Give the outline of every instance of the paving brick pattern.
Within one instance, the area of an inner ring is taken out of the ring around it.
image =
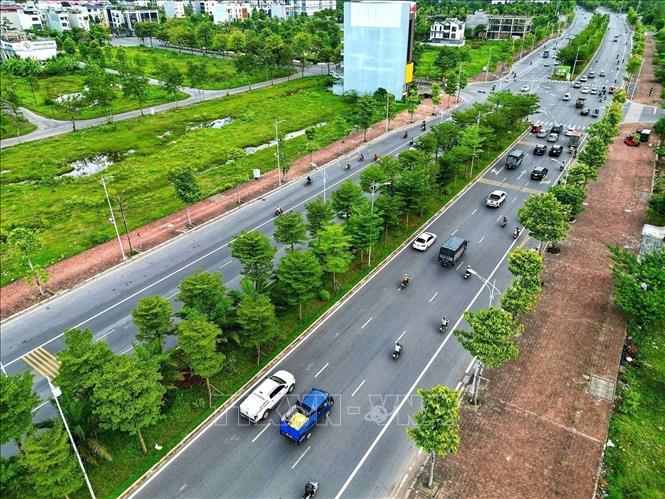
[[[435,475],[442,483],[438,498],[591,498],[595,488],[612,403],[587,392],[592,375],[614,383],[625,333],[625,324],[611,297],[612,283],[609,267],[607,242],[637,250],[651,185],[653,158],[649,147],[628,148],[620,138],[636,128],[636,124],[624,126],[611,147],[607,164],[602,168],[599,180],[588,187],[587,207],[574,224],[558,255],[547,255],[542,297],[534,313],[525,319],[525,332],[519,340],[520,358],[497,370],[485,370],[486,383],[481,392],[481,405],[477,408],[465,405],[462,410],[461,444],[457,455],[437,462]],[[420,484],[410,493],[411,497],[424,497]]]

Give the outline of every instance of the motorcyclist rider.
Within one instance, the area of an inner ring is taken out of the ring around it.
[[[407,138],[408,136],[408,131],[405,131],[403,135],[403,138]]]
[[[347,162],[345,169],[348,170],[352,169],[351,168],[351,163]]]
[[[302,499],[309,499],[313,497],[315,497],[314,496],[318,490],[319,486],[318,482],[310,481],[308,481],[305,486],[305,494]]]
[[[364,161],[364,155],[365,154],[361,153],[359,158],[359,162],[360,160],[361,162]]]
[[[402,284],[404,285],[408,285],[410,280],[410,278],[408,274],[406,272],[403,276],[402,280]]]
[[[441,327],[444,329],[448,327],[449,323],[448,319],[444,316],[442,318]]]
[[[505,227],[507,223],[507,217],[505,216],[504,215],[501,221],[501,227]]]
[[[396,340],[394,347],[394,352],[398,354],[400,354],[403,348],[403,345],[397,341]]]
[[[311,185],[313,181],[312,182],[312,178],[308,175],[306,178],[306,185]]]

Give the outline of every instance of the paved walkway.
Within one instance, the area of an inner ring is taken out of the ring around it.
[[[201,90],[185,87],[180,88],[190,96],[182,100],[149,107],[142,111],[146,114],[155,114],[170,110],[176,107],[186,107],[205,101],[219,98],[228,95],[239,94],[296,79],[303,77],[300,72],[293,75],[234,88],[219,90]],[[35,141],[71,132],[73,130],[71,121],[64,121],[49,119],[23,108],[26,118],[38,127],[36,130],[21,137],[20,143]],[[105,124],[108,122],[106,116],[83,120],[75,120],[77,130]],[[139,109],[114,115],[112,121],[122,121],[142,116]],[[304,76],[314,76],[322,74],[323,67],[318,64],[305,68]],[[0,141],[0,149],[19,144],[19,140],[15,137]],[[157,80],[151,78],[150,83],[157,85],[161,83]],[[106,70],[113,73],[115,70]]]

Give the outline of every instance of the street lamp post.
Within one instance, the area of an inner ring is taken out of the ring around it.
[[[274,125],[275,129],[275,136],[277,149],[276,158],[277,156],[278,176],[278,185],[281,186],[281,176],[280,153],[279,149],[280,145],[280,142],[278,130],[279,124],[286,120],[282,119],[280,120],[275,121]]]
[[[500,295],[501,291],[497,288],[495,284],[496,280],[490,281],[479,274],[475,270],[470,267],[467,267],[468,272],[473,275],[479,279],[484,283],[483,287],[486,286],[488,287],[490,293],[489,302],[489,307],[491,307],[495,295]]]
[[[578,61],[579,52],[581,47],[581,45],[578,45],[578,48],[576,54],[572,71],[572,76],[574,80],[576,65]]]
[[[108,192],[107,188],[106,181],[103,175],[101,175],[101,182],[103,186],[110,213],[111,222],[113,223],[115,230],[123,261],[126,260],[126,257],[120,236],[116,221],[112,206]]]
[[[75,453],[80,467],[82,471],[91,497],[95,499],[96,497],[84,465],[81,458],[74,440],[59,402],[58,398],[62,393],[59,387],[54,386],[51,381],[50,377],[47,376],[46,378],[58,410]]]
[[[490,47],[488,58],[488,61],[486,69],[486,77],[485,82],[489,81],[488,80],[489,71],[491,62],[491,55],[493,47]]]

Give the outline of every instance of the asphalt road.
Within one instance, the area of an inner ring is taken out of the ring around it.
[[[330,415],[330,424],[316,429],[311,440],[298,447],[288,442],[274,426],[280,417],[277,409],[267,424],[252,426],[239,422],[235,406],[228,410],[139,492],[140,497],[295,497],[308,479],[321,480],[320,497],[333,497],[343,492],[346,497],[386,497],[403,487],[408,467],[417,453],[403,430],[419,403],[410,397],[416,387],[443,384],[454,387],[469,367],[472,360],[449,333],[442,337],[437,328],[443,314],[456,326],[464,309],[488,306],[489,293],[480,278],[462,279],[463,267],[469,265],[503,291],[511,282],[504,259],[515,245],[536,244],[522,235],[516,242],[510,235],[517,222],[516,211],[530,195],[545,191],[560,175],[556,162],[532,154],[534,143],[542,141],[529,134],[518,146],[527,153],[521,168],[509,171],[503,169],[503,158],[427,229],[439,235],[437,243],[424,254],[405,248],[275,368],[289,370],[297,377],[294,397],[316,386],[332,392],[337,402]],[[197,268],[221,272],[227,285],[238,286],[240,265],[229,256],[228,244],[240,229],[254,229],[272,235],[274,206],[302,211],[304,203],[322,193],[323,179],[322,170],[313,174],[314,185],[307,188],[297,181],[224,217],[172,241],[2,325],[1,360],[9,373],[24,370],[44,349],[53,354],[62,348],[62,331],[74,327],[90,327],[97,341],[107,341],[116,353],[129,351],[135,333],[130,314],[138,298],[159,293],[173,300],[180,280]],[[560,100],[565,88],[548,81],[538,53],[514,65],[519,78],[501,84],[514,92],[527,82],[542,97],[542,112],[538,119],[584,128],[594,120],[580,116],[573,103]],[[446,269],[436,265],[437,247],[451,234],[469,239],[469,247],[458,269]],[[361,148],[365,156],[395,154],[408,147],[398,131]],[[366,163],[358,163],[354,156],[350,173],[341,168],[347,159],[326,166],[328,192],[348,177],[356,178]],[[622,43],[605,42],[599,53],[597,70],[616,59],[616,50],[629,49]],[[463,93],[467,103],[485,99],[492,83],[469,86]],[[496,188],[508,193],[505,205],[495,210],[484,207],[485,197]],[[532,167],[549,163],[550,175],[541,182],[528,179]],[[397,363],[391,359],[392,344],[399,336],[406,350]],[[406,290],[398,291],[399,278],[405,271],[414,278]],[[624,22],[613,15],[609,33],[624,31]],[[511,222],[502,230],[496,221],[505,214]],[[36,389],[45,397],[45,384],[40,376]],[[582,28],[582,18],[571,27],[573,34]],[[412,136],[419,134],[417,126],[408,133]],[[43,417],[51,409],[47,404],[42,412]],[[289,405],[282,401],[280,411]],[[565,152],[560,159],[569,160]]]

